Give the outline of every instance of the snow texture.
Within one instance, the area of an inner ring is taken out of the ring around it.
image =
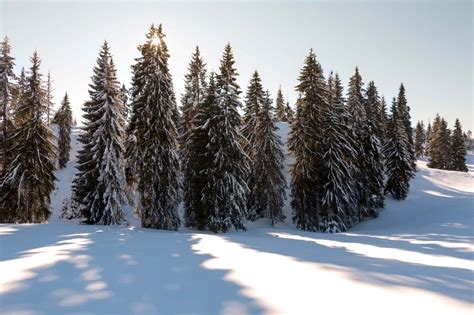
[[[176,232],[143,229],[133,226],[124,227],[76,225],[74,221],[58,220],[62,199],[69,195],[74,170],[77,129],[73,129],[71,160],[57,175],[57,188],[52,197],[53,216],[48,224],[0,225],[0,314],[276,314],[313,314],[317,313],[376,314],[473,314],[473,247],[474,155],[468,155],[469,173],[428,169],[425,161],[417,161],[418,170],[407,199],[401,202],[387,197],[387,205],[378,218],[361,223],[347,233],[327,234],[298,231],[292,225],[288,199],[285,208],[287,220],[276,228],[270,228],[267,218],[250,223],[246,232],[231,232],[221,235],[197,232],[183,228]],[[284,123],[278,123],[283,142],[287,139],[288,126]]]

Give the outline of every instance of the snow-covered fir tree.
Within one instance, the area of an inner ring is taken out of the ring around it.
[[[423,156],[424,155],[425,145],[425,133],[423,121],[418,121],[415,130],[414,149],[415,157],[418,158]]]
[[[241,119],[238,110],[241,106],[239,95],[241,92],[236,80],[238,74],[234,66],[235,62],[230,44],[227,44],[220,62],[220,72],[217,78],[217,88],[218,102],[220,110],[217,117],[218,127],[220,131],[219,144],[219,150],[215,158],[218,166],[218,177],[219,211],[212,216],[210,226],[212,231],[228,231],[232,226],[236,229],[245,229],[245,219],[247,215],[247,204],[248,188],[246,182],[249,170],[249,164],[248,157],[240,144],[245,140],[240,132],[241,124]]]
[[[122,102],[124,106],[123,118],[124,118],[126,124],[127,124],[129,116],[130,116],[129,99],[129,92],[125,85],[126,84],[122,84],[121,89],[121,96]]]
[[[429,122],[426,130],[425,137],[425,142],[424,155],[429,156],[430,144],[432,134],[432,130],[431,123]]]
[[[0,148],[1,146],[0,155],[0,177],[7,169],[13,157],[8,149],[13,145],[10,141],[14,127],[12,114],[13,112],[14,95],[17,89],[15,85],[16,77],[13,70],[15,64],[14,59],[11,55],[11,49],[8,37],[5,37],[3,41],[0,44]]]
[[[383,149],[380,138],[383,135],[379,132],[382,128],[379,118],[381,116],[380,111],[380,103],[381,101],[376,87],[374,81],[370,81],[367,86],[365,101],[365,114],[367,119],[365,124],[366,130],[365,130],[363,146],[364,146],[364,163],[365,165],[363,171],[366,175],[368,180],[366,186],[369,190],[369,202],[367,215],[374,217],[378,216],[376,209],[384,207],[384,195],[383,191],[384,187],[384,166],[382,153]]]
[[[456,171],[460,171],[465,172],[469,171],[466,165],[466,148],[464,142],[462,128],[458,118],[456,119],[454,129],[451,136],[451,151],[451,158],[450,169]]]
[[[347,96],[347,104],[348,110],[351,116],[349,123],[354,132],[355,140],[357,144],[356,148],[357,152],[356,160],[354,161],[355,169],[355,179],[357,187],[357,206],[359,210],[359,220],[361,220],[366,216],[374,215],[375,207],[372,205],[371,198],[372,191],[371,186],[370,170],[365,170],[370,167],[369,162],[370,158],[366,156],[366,150],[370,151],[371,145],[371,137],[372,133],[369,120],[370,118],[366,111],[366,102],[364,95],[363,82],[357,66],[354,74],[350,79]]]
[[[247,180],[247,185],[249,189],[249,193],[247,201],[248,213],[248,219],[253,221],[261,217],[261,213],[256,213],[255,202],[255,192],[254,188],[256,168],[255,170],[256,156],[257,152],[260,148],[256,144],[257,138],[261,136],[257,132],[257,124],[259,112],[265,101],[265,93],[263,90],[261,79],[257,71],[255,71],[249,83],[246,94],[244,110],[244,115],[242,121],[242,127],[241,131],[243,138],[242,145],[249,159],[249,172]]]
[[[124,137],[124,106],[120,86],[116,78],[116,72],[108,43],[104,41],[93,71],[92,82],[89,86],[89,100],[85,103],[83,108],[85,121],[79,140],[83,145],[82,149],[78,151],[78,171],[73,182],[73,200],[80,208],[80,212],[85,224],[101,224],[108,225],[125,223],[125,214],[122,207],[124,199],[124,192],[125,178],[123,141]]]
[[[328,104],[328,89],[321,65],[317,62],[315,54],[311,50],[299,75],[299,83],[296,88],[300,95],[297,104],[297,111],[296,116],[292,123],[292,129],[289,138],[289,149],[295,158],[295,162],[291,167],[291,195],[293,199],[291,203],[293,211],[293,221],[297,228],[310,231],[318,231],[320,227],[320,208],[324,186],[322,179],[323,133],[321,121],[322,111]]]
[[[385,189],[385,193],[389,193],[396,199],[406,199],[410,186],[409,181],[413,176],[412,154],[409,150],[410,145],[406,131],[406,127],[403,114],[398,112],[398,108],[399,108],[397,100],[394,98],[392,102],[390,119],[388,123],[387,136],[387,141],[384,150],[384,154],[386,161],[386,176],[387,180]]]
[[[358,222],[358,213],[356,205],[356,194],[354,178],[354,167],[352,163],[356,157],[355,143],[352,130],[347,123],[350,119],[343,97],[343,87],[338,75],[333,76],[332,73],[328,79],[329,95],[329,105],[324,108],[322,114],[322,123],[324,130],[323,147],[324,153],[322,157],[323,170],[324,194],[322,200],[321,209],[320,230],[326,232],[340,232],[345,231],[353,225]]]
[[[385,144],[385,140],[387,136],[387,126],[388,122],[387,107],[386,102],[384,97],[382,95],[380,102],[379,116],[378,118],[380,126],[380,129],[378,133],[379,138],[381,143],[381,147],[384,148]]]
[[[403,84],[401,84],[399,89],[399,93],[397,99],[397,103],[398,111],[404,124],[406,132],[409,145],[408,148],[411,157],[413,170],[416,171],[416,159],[414,149],[413,129],[411,125],[410,107],[407,105],[407,101],[405,89]]]
[[[259,136],[254,140],[255,152],[252,169],[254,177],[253,188],[252,186],[254,200],[250,212],[255,214],[259,217],[264,217],[270,219],[271,225],[275,225],[285,219],[282,210],[284,204],[286,183],[283,173],[283,166],[284,156],[282,148],[283,144],[277,132],[278,128],[275,125],[275,119],[272,112],[270,96],[268,90],[264,96],[264,101],[260,107],[257,118],[256,133]]]
[[[52,79],[49,71],[48,73],[46,83],[46,93],[45,97],[46,99],[46,103],[47,111],[46,109],[47,124],[50,125],[51,123],[52,117],[53,119],[52,110],[54,105],[53,100],[53,96]]]
[[[32,64],[27,80],[27,86],[22,102],[18,104],[16,115],[15,130],[10,139],[12,144],[11,151],[13,158],[0,182],[0,221],[11,223],[38,223],[45,222],[51,214],[49,207],[50,195],[54,188],[56,149],[53,143],[54,135],[46,123],[45,117],[47,108],[44,96],[45,92],[42,87],[40,69],[40,59],[36,51],[31,59]]]
[[[286,117],[286,121],[289,123],[291,123],[294,117],[294,112],[290,105],[288,101],[287,100],[285,109]]]
[[[194,52],[188,67],[188,72],[185,76],[185,83],[184,92],[181,98],[181,121],[179,126],[180,142],[180,153],[183,178],[183,189],[186,190],[187,177],[189,172],[193,172],[193,169],[187,169],[188,150],[189,138],[192,128],[192,120],[195,113],[195,109],[205,99],[207,85],[206,78],[206,64],[201,56],[198,45]]]
[[[57,123],[59,127],[58,148],[58,160],[60,168],[64,168],[69,160],[70,153],[71,147],[71,129],[73,121],[72,120],[72,113],[69,100],[67,92],[64,97],[60,107],[57,113]]]
[[[179,179],[180,170],[178,150],[178,136],[177,125],[178,113],[173,88],[172,79],[168,66],[169,54],[161,24],[156,28],[153,24],[146,35],[146,42],[138,47],[140,54],[132,68],[133,72],[131,92],[131,98],[132,114],[129,126],[129,140],[127,151],[128,184],[136,182],[140,200],[139,209],[142,227],[169,230],[177,230],[180,224],[178,209],[180,184]]]
[[[286,106],[281,89],[281,85],[278,90],[277,95],[275,102],[276,112],[276,117],[277,121],[281,121],[286,122],[287,120]]]
[[[447,122],[437,114],[434,120],[430,136],[428,153],[429,159],[429,163],[426,165],[431,168],[444,169],[449,169],[450,161],[451,160],[450,153],[451,144],[450,141],[450,132],[447,125]]]

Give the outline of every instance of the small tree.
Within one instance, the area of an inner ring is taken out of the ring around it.
[[[276,103],[276,117],[277,121],[281,121],[286,122],[288,121],[287,117],[286,106],[281,89],[281,86],[280,86],[277,93]]]
[[[454,128],[453,132],[451,136],[451,158],[450,169],[452,170],[465,172],[469,171],[466,165],[466,158],[465,160],[466,152],[466,148],[464,142],[462,128],[458,118],[456,119]]]
[[[415,131],[415,141],[414,145],[415,155],[418,158],[423,156],[424,154],[425,140],[425,133],[424,126],[422,121],[418,121]]]
[[[58,148],[59,152],[58,156],[59,160],[59,167],[64,168],[69,160],[70,151],[71,149],[70,139],[72,123],[72,113],[69,100],[67,92],[64,97],[57,115],[57,123],[59,127],[59,131]]]

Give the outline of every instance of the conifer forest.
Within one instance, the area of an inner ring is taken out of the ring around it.
[[[2,31],[0,50],[0,314],[254,314],[377,313],[426,312],[432,314],[469,314],[474,302],[473,262],[474,148],[469,119],[448,104],[443,111],[423,109],[410,73],[395,72],[380,85],[369,75],[375,71],[350,52],[352,42],[341,52],[352,66],[350,74],[333,66],[327,48],[314,46],[299,52],[298,69],[291,77],[292,87],[284,77],[275,88],[284,67],[269,79],[267,68],[259,69],[259,63],[278,67],[272,54],[265,60],[256,59],[251,72],[240,62],[253,56],[231,41],[221,43],[221,50],[210,53],[206,41],[188,52],[171,47],[176,24],[159,22],[144,28],[137,42],[129,41],[136,58],[124,61],[122,44],[106,37],[95,45],[95,51],[83,50],[96,60],[87,69],[89,80],[80,85],[73,75],[78,65],[70,64],[68,83],[60,82],[59,69],[48,67],[51,54],[31,47],[27,58],[22,40]],[[185,77],[176,77],[171,64],[177,60],[186,64]],[[426,16],[433,17],[440,4],[426,5]],[[458,1],[451,10],[471,7],[473,3]],[[122,73],[122,63],[129,62],[129,80]],[[205,8],[226,9],[224,4],[208,3]],[[81,103],[76,96],[79,87],[86,95]],[[359,303],[370,296],[367,308]],[[369,44],[370,37],[359,38]],[[313,3],[308,8],[324,7]]]

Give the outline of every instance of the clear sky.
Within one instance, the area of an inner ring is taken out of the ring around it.
[[[79,116],[82,103],[88,98],[87,89],[100,46],[105,39],[110,42],[120,81],[130,86],[131,66],[138,55],[136,46],[144,41],[144,35],[151,23],[163,24],[171,57],[169,62],[178,100],[183,88],[183,79],[194,47],[198,44],[210,70],[217,70],[224,45],[229,41],[233,47],[239,75],[239,82],[244,92],[252,72],[256,69],[260,72],[265,88],[275,95],[279,85],[293,105],[296,97],[294,90],[305,57],[312,47],[326,74],[331,70],[338,71],[346,86],[355,66],[359,66],[364,82],[373,80],[388,102],[396,95],[400,82],[405,84],[413,121],[433,119],[436,112],[447,118],[451,128],[455,118],[459,117],[465,129],[474,129],[473,104],[473,5],[471,1],[308,1],[212,2],[92,1],[0,1],[0,36],[10,36],[13,54],[19,70],[21,66],[30,67],[29,58],[34,50],[38,50],[43,61],[42,68],[45,75],[49,69],[54,80],[55,100],[57,105],[66,90],[70,96],[75,114]]]

